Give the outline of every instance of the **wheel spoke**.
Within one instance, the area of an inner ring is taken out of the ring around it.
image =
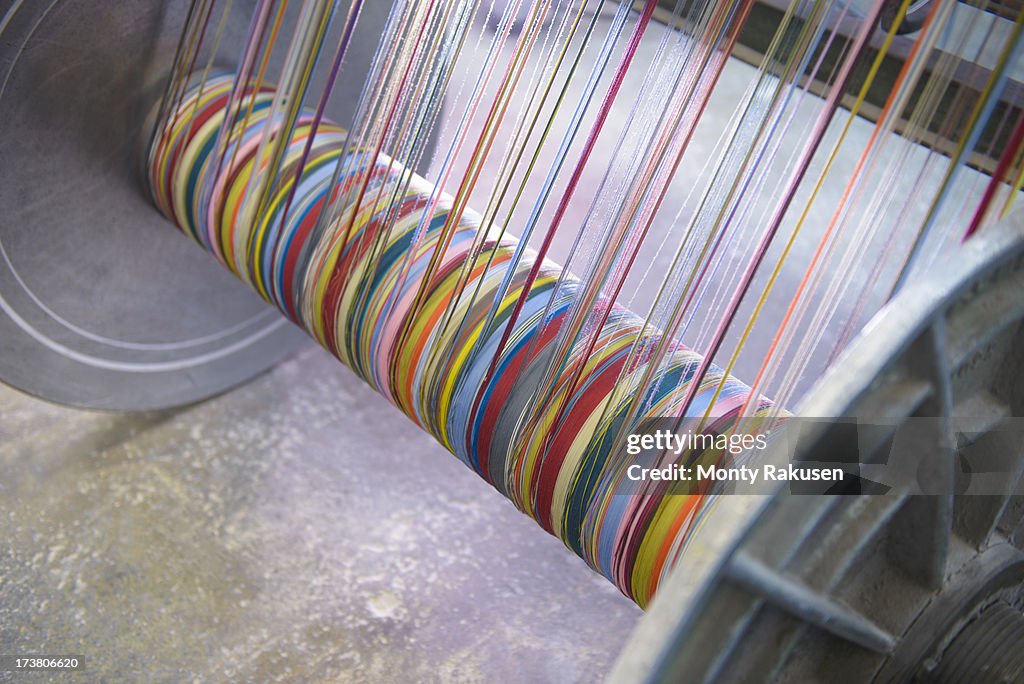
[[[725,571],[728,578],[758,595],[770,604],[806,622],[833,635],[879,653],[891,653],[895,643],[894,637],[873,622],[832,599],[776,571],[746,552],[740,551],[732,556]]]

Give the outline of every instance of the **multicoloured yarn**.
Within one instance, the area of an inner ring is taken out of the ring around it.
[[[629,310],[614,308],[590,357],[566,364],[551,406],[532,406],[533,390],[553,351],[553,331],[572,305],[578,282],[552,263],[543,263],[489,381],[484,385],[503,330],[536,256],[529,253],[515,265],[513,284],[488,330],[484,327],[495,292],[512,266],[515,239],[487,237],[481,250],[472,248],[480,230],[480,217],[466,210],[460,217],[439,266],[432,271],[419,307],[414,305],[453,203],[446,195],[436,205],[404,279],[405,260],[434,188],[383,154],[366,164],[366,155],[347,148],[345,131],[325,121],[317,124],[308,157],[303,155],[315,119],[300,117],[260,213],[252,219],[245,201],[260,143],[268,127],[273,90],[252,88],[237,98],[238,125],[223,126],[234,78],[223,74],[191,87],[155,137],[149,160],[150,183],[157,206],[190,236],[492,485],[642,606],[646,605],[683,548],[686,536],[711,497],[639,491],[624,475],[631,460],[614,444],[633,393],[644,371],[645,363],[622,373],[631,349],[654,349],[660,336]],[[698,419],[710,414],[702,429],[722,433],[732,429],[750,390],[730,377],[713,406],[709,406],[724,373],[714,365],[704,376],[687,414]],[[645,416],[678,416],[691,378],[703,359],[696,353],[678,344],[661,373]],[[329,199],[356,197],[334,222],[317,221]],[[328,187],[338,163],[351,166],[334,187]],[[454,301],[454,325],[440,325]],[[769,402],[757,399],[755,416],[768,412]],[[235,132],[226,146],[218,137],[230,127]],[[573,389],[559,420],[557,414],[569,386]],[[541,325],[546,307],[556,325]],[[707,455],[683,453],[678,460],[693,460]],[[607,405],[615,388],[621,406]],[[584,364],[580,382],[567,381]],[[368,180],[366,192],[349,193]]]

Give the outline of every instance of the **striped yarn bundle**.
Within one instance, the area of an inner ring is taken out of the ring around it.
[[[688,534],[713,496],[700,494],[664,496],[640,489],[625,476],[631,462],[618,439],[622,424],[637,425],[627,415],[661,334],[625,308],[607,302],[596,345],[575,345],[564,358],[550,403],[535,402],[534,387],[556,356],[554,332],[571,307],[579,282],[548,261],[530,278],[535,252],[513,260],[517,240],[493,230],[479,240],[480,218],[469,210],[454,212],[450,196],[432,203],[433,186],[382,153],[375,157],[347,148],[345,131],[304,111],[292,127],[272,117],[273,89],[236,87],[233,75],[222,74],[191,85],[155,136],[149,159],[149,180],[157,206],[184,231],[466,464],[640,605],[645,607],[682,551]],[[748,403],[750,389],[714,366],[700,375],[701,356],[673,341],[668,358],[659,361],[652,394],[640,417],[675,416],[692,428],[717,434],[735,433],[741,408],[750,416],[766,415],[772,406],[761,398]],[[280,168],[255,210],[244,201],[264,134],[276,127],[290,132]],[[718,455],[684,452],[671,462],[689,462]],[[346,201],[336,219],[326,206]],[[232,126],[224,125],[227,111],[237,112]],[[496,308],[491,306],[497,292],[507,293]],[[511,315],[526,288],[519,313]],[[345,171],[332,182],[339,162]]]

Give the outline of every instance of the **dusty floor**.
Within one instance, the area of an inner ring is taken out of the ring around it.
[[[641,611],[374,393],[319,349],[309,350],[234,392],[182,410],[138,415],[85,412],[53,406],[0,386],[0,522],[8,542],[0,546],[0,653],[71,653],[84,655],[88,669],[72,681],[290,681],[593,682],[606,673]],[[44,681],[49,675],[1,675],[0,681]]]

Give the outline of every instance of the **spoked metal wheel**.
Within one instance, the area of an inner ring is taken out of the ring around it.
[[[914,485],[875,496],[721,496],[620,658],[612,677],[616,681],[1019,681],[1024,668],[1024,502],[1019,494],[1023,444],[1013,419],[1024,414],[1024,214],[1019,213],[999,227],[968,242],[951,263],[895,298],[815,389],[797,413],[802,416],[890,417],[893,428],[913,426],[911,450],[921,455]],[[796,455],[806,460],[826,460],[849,446],[849,433],[833,423],[822,423]],[[981,454],[984,462],[1001,464],[995,473],[970,472],[971,456]],[[875,453],[891,445],[882,434]],[[873,453],[861,443],[860,456]]]

